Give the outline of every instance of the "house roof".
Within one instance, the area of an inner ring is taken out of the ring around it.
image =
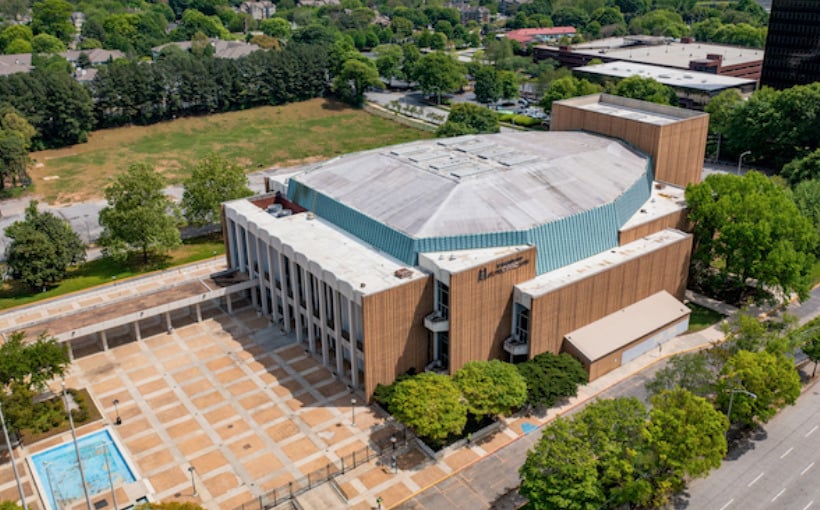
[[[0,75],[9,75],[24,72],[28,72],[33,69],[31,62],[31,53],[25,54],[18,54],[0,55]]]
[[[561,26],[557,27],[533,28],[518,29],[510,31],[505,34],[506,38],[514,40],[524,44],[540,38],[554,37],[558,37],[566,35],[574,35],[576,32],[576,28],[569,26]]]

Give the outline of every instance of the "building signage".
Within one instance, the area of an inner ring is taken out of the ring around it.
[[[497,263],[494,270],[490,271],[486,268],[482,268],[478,273],[478,281],[480,282],[492,277],[503,273],[509,271],[517,269],[528,264],[530,260],[518,255],[516,258],[502,262]]]

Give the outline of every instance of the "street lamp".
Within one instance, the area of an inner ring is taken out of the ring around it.
[[[351,398],[351,410],[352,424],[355,425],[355,406],[357,402],[356,398]]]
[[[729,425],[731,428],[731,414],[733,403],[734,395],[737,393],[741,393],[746,395],[756,400],[758,397],[755,393],[742,389],[734,389],[730,391],[730,400],[727,413],[727,417],[729,421]],[[728,435],[728,429],[727,432]]]
[[[13,448],[11,444],[2,411],[2,404],[0,404],[0,422],[2,422],[2,427],[5,440],[9,454],[9,459],[12,465],[13,472],[15,479],[22,506],[24,510],[28,510],[24,492],[21,484],[13,452]]]
[[[738,161],[737,174],[741,176],[742,161],[744,157],[752,153],[752,151],[748,150],[743,152],[739,155]]]
[[[392,444],[392,449],[395,453],[396,447],[397,439],[395,436],[391,436],[390,439],[390,440]]]
[[[115,412],[116,416],[115,423],[117,425],[121,425],[122,421],[118,409],[119,400],[114,398],[113,403],[113,404],[115,408]]]
[[[195,468],[192,466],[188,466],[188,470],[191,476],[192,490],[192,495],[194,496],[198,496],[195,481],[194,472],[195,474]]]
[[[69,419],[72,437],[77,458],[80,476],[88,510],[92,510],[92,506],[87,486],[81,457],[72,415],[68,400],[65,383],[63,380],[62,387],[63,397],[66,411]]]

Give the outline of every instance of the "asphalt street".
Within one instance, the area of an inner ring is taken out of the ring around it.
[[[688,496],[677,503],[674,508],[730,510],[762,509],[805,510],[820,507],[820,441],[820,388],[816,384],[800,397],[797,404],[783,410],[756,435],[725,459],[721,467],[707,478],[693,481],[689,484]]]

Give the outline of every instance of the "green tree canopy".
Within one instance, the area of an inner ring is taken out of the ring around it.
[[[679,388],[687,390],[696,396],[707,397],[714,394],[720,367],[710,356],[708,352],[702,351],[701,352],[677,354],[670,358],[667,364],[655,374],[652,380],[646,383],[647,391],[652,395],[656,395],[668,390],[673,390]]]
[[[275,17],[262,20],[260,23],[260,28],[264,34],[276,38],[281,41],[286,41],[291,37],[292,33],[291,26],[286,19]]]
[[[498,360],[489,361],[472,361],[467,363],[453,375],[453,380],[460,390],[465,400],[468,412],[478,417],[491,416],[505,414],[522,406],[526,399],[527,390],[525,381],[514,365]]]
[[[459,103],[452,106],[446,122],[441,126],[437,132],[437,136],[454,136],[466,134],[483,133],[496,133],[500,130],[498,119],[494,112],[488,109],[478,105],[470,103]]]
[[[710,99],[704,110],[710,114],[709,125],[710,131],[717,134],[725,135],[728,129],[728,123],[735,109],[740,106],[743,101],[743,97],[737,89],[733,88],[722,91],[717,95]]]
[[[814,225],[819,235],[820,233],[820,177],[813,179],[804,181],[799,183],[793,190],[793,198],[796,205],[800,212],[810,220]],[[818,176],[820,176],[820,168],[818,168]]]
[[[596,84],[594,84],[585,79],[578,79],[572,76],[565,76],[552,80],[545,91],[543,97],[539,103],[546,111],[550,110],[553,102],[560,100],[602,92],[603,88]]]
[[[19,385],[30,390],[41,391],[54,377],[63,377],[70,362],[66,348],[53,337],[42,334],[33,342],[25,341],[25,332],[14,332],[0,347],[0,385],[7,389],[12,385]]]
[[[436,51],[423,56],[416,64],[413,75],[422,91],[427,95],[435,95],[438,101],[441,94],[455,92],[465,84],[465,71],[461,64],[449,55],[440,51]]]
[[[86,253],[85,246],[77,233],[73,230],[68,222],[49,212],[38,212],[36,201],[31,201],[25,212],[25,221],[18,221],[7,227],[6,234],[11,240],[6,249],[6,262],[13,278],[36,290],[61,281],[65,276],[69,267],[85,260]]]
[[[525,380],[527,389],[527,404],[534,407],[551,407],[561,399],[575,396],[579,385],[584,384],[588,381],[588,375],[579,361],[566,353],[556,355],[549,352],[545,352],[534,356],[531,360],[515,365]]]
[[[380,86],[381,82],[379,78],[379,73],[373,61],[354,58],[345,61],[339,74],[334,78],[333,85],[333,89],[336,95],[341,99],[355,106],[361,106],[364,101],[364,94],[369,87]]]
[[[800,182],[816,179],[820,179],[820,148],[805,156],[794,160],[785,165],[780,174],[793,186],[797,186]]]
[[[795,403],[800,394],[801,387],[799,375],[791,359],[782,354],[776,354],[765,351],[753,352],[741,350],[734,354],[723,367],[717,387],[717,403],[720,409],[727,413],[730,399],[732,403],[731,422],[737,422],[749,426],[758,421],[766,423],[782,408]],[[745,392],[755,394],[755,398]]]
[[[211,153],[197,163],[191,170],[191,175],[185,182],[182,203],[185,218],[188,223],[194,225],[201,225],[218,224],[221,220],[221,202],[233,200],[249,196],[254,193],[247,187],[248,181],[243,169],[238,165],[215,153]]]
[[[137,250],[142,254],[143,262],[147,262],[150,254],[166,252],[180,244],[180,234],[177,227],[179,214],[174,204],[163,192],[165,181],[154,169],[151,165],[144,163],[134,163],[110,185],[105,190],[105,196],[108,204],[100,213],[100,224],[104,227],[99,242],[105,252],[114,256],[125,257],[130,250]]]
[[[473,73],[475,81],[474,88],[476,99],[479,103],[494,103],[502,97],[500,84],[498,78],[498,74],[495,68],[491,66],[486,66],[482,65]]]
[[[16,40],[31,42],[33,38],[33,34],[31,28],[25,25],[19,25],[15,24],[13,25],[9,25],[0,32],[0,49],[2,49],[4,53],[13,53],[6,50],[10,43]]]
[[[449,376],[430,372],[426,372],[404,380],[396,384],[391,401],[391,407],[394,411],[394,417],[413,430],[416,434],[440,445],[449,435],[461,433],[466,423],[468,411],[462,402],[461,391]]]
[[[690,213],[689,218],[694,228],[694,245],[690,272],[693,283],[712,292],[733,294],[736,300],[752,283],[759,289],[767,287],[779,293],[774,299],[783,299],[794,291],[803,299],[808,293],[810,273],[818,240],[817,232],[809,220],[801,214],[786,190],[758,172],[750,172],[743,176],[710,174],[702,183],[688,186],[685,194]]]
[[[635,75],[621,80],[612,88],[610,92],[615,95],[630,98],[653,102],[658,104],[673,105],[677,105],[677,96],[672,88],[664,85],[652,78],[639,76]]]
[[[56,37],[66,44],[70,41],[76,29],[70,19],[73,9],[73,5],[65,0],[37,0],[32,5],[32,20],[31,25],[32,31],[36,34],[49,34]]]
[[[820,362],[820,322],[813,320],[803,329],[798,331],[797,333],[803,342],[801,348],[808,358],[808,359],[814,363],[814,367],[812,377],[815,377],[818,362]]]
[[[35,36],[32,40],[32,50],[34,53],[53,54],[57,54],[66,51],[66,48],[62,41],[56,37],[46,33],[42,33]]]

